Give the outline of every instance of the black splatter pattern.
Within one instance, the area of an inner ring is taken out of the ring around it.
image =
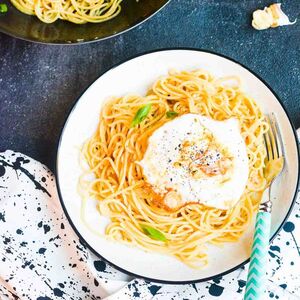
[[[6,222],[5,217],[5,212],[0,212],[0,221],[5,222]]]
[[[8,167],[10,167],[16,171],[16,172],[19,171],[27,176],[35,186],[36,189],[39,190],[43,191],[45,193],[50,197],[52,196],[50,194],[44,186],[42,186],[40,182],[36,180],[34,175],[29,172],[25,167],[24,169],[24,165],[30,162],[30,160],[25,158],[24,156],[17,156],[13,162],[9,163],[2,154],[1,156],[0,154],[0,164],[3,168]],[[2,178],[5,173],[4,171],[4,174],[1,176]]]
[[[0,189],[0,277],[8,285],[2,286],[2,280],[0,280],[0,300],[2,294],[11,299],[32,299],[47,300],[62,299],[66,300],[73,299],[100,299],[107,295],[104,289],[97,288],[106,280],[129,278],[104,263],[100,269],[96,270],[93,263],[100,267],[102,261],[93,256],[79,240],[66,220],[59,203],[52,174],[40,164],[24,156],[10,151],[0,155],[0,185],[4,187]],[[10,186],[10,193],[6,192]]]
[[[215,284],[211,284],[209,288],[209,293],[211,296],[218,297],[222,295],[224,288],[225,287]]]

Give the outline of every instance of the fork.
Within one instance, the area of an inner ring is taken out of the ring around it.
[[[273,113],[265,117],[269,125],[269,130],[264,134],[264,138],[267,156],[266,159],[266,168],[276,162],[281,161],[280,169],[278,168],[279,172],[270,179],[270,183],[264,192],[262,198],[256,218],[255,230],[254,235],[249,268],[248,273],[245,295],[244,296],[244,300],[255,300],[262,299],[266,282],[266,267],[268,264],[268,254],[270,233],[271,219],[272,202],[270,198],[271,189],[275,179],[281,172],[284,164],[283,148],[283,144],[282,140],[275,116]]]

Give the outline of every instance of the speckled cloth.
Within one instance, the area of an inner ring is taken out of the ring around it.
[[[225,276],[203,283],[188,285],[163,285],[132,278],[116,270],[92,254],[80,241],[70,226],[63,212],[59,202],[53,174],[44,166],[38,162],[24,155],[10,151],[0,153],[0,299],[28,299],[32,300],[91,299],[123,300],[130,299],[153,299],[157,300],[168,299],[242,299],[247,275],[247,265]],[[269,254],[270,262],[268,274],[269,281],[266,287],[265,299],[300,299],[300,252],[299,248],[300,240],[300,204],[298,198],[292,213],[283,229],[270,246]]]

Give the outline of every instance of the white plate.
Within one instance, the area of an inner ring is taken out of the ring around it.
[[[290,121],[283,107],[276,96],[264,82],[247,69],[238,63],[219,55],[207,52],[189,49],[173,49],[149,53],[129,60],[106,72],[91,85],[78,100],[70,113],[63,129],[58,148],[57,159],[57,181],[62,205],[68,218],[74,229],[83,241],[97,254],[122,271],[154,281],[170,283],[188,283],[206,280],[218,275],[222,275],[231,271],[242,265],[249,259],[253,229],[253,224],[249,225],[248,230],[237,243],[228,243],[221,247],[210,246],[208,252],[210,264],[202,270],[191,269],[173,257],[144,251],[107,240],[96,235],[83,224],[80,218],[81,199],[77,192],[77,185],[81,169],[79,165],[79,149],[85,140],[93,134],[97,126],[100,111],[104,101],[111,96],[121,96],[125,94],[134,92],[144,94],[154,81],[160,76],[166,74],[170,69],[187,70],[202,68],[209,71],[216,76],[237,75],[242,79],[246,92],[255,99],[265,113],[272,112],[276,114],[282,134],[285,148],[286,164],[283,174],[278,179],[272,194],[273,202],[272,225],[272,238],[276,234],[289,214],[296,194],[299,171],[298,149],[296,136]],[[105,226],[96,210],[94,201],[90,201],[88,209],[90,226],[103,232]]]

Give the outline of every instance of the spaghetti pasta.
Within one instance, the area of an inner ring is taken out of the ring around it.
[[[267,183],[263,173],[266,154],[262,136],[268,129],[263,113],[254,101],[243,92],[238,78],[215,78],[203,69],[194,71],[170,72],[168,76],[159,78],[145,96],[130,95],[111,99],[103,106],[97,131],[83,146],[82,155],[89,167],[80,177],[80,186],[85,198],[93,197],[98,200],[97,204],[100,214],[110,217],[110,223],[106,229],[106,237],[149,251],[154,251],[175,256],[190,267],[201,267],[209,262],[205,250],[208,243],[219,245],[228,242],[235,242],[242,235],[257,209],[260,200]],[[228,211],[197,204],[189,204],[172,213],[155,204],[155,195],[143,177],[143,171],[138,162],[142,159],[147,147],[147,140],[155,130],[170,120],[165,113],[169,111],[176,112],[179,116],[188,113],[196,113],[221,121],[234,117],[238,119],[242,136],[245,140],[249,162],[249,176],[246,188],[238,204]],[[146,104],[151,104],[151,109],[148,115],[139,125],[132,127],[131,123],[138,110]],[[149,226],[164,234],[166,241],[153,239],[142,230],[143,226]],[[91,173],[95,176],[94,180],[88,179]]]
[[[43,23],[52,23],[59,19],[66,20],[73,23],[82,24],[89,22],[94,23],[100,23],[111,19],[115,17],[120,13],[122,0],[54,0],[56,1],[48,0],[11,0],[12,4],[19,10],[24,13],[30,15],[36,15]]]

